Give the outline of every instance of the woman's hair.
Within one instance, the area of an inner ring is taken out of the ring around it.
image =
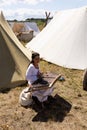
[[[35,56],[36,57],[41,55],[38,53],[33,53],[31,58],[32,58],[31,62],[29,63],[34,63]]]

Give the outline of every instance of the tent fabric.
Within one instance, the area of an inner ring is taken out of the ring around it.
[[[24,29],[24,24],[22,23],[14,23],[13,27],[12,28],[12,29],[14,33],[18,33],[22,32],[23,27]]]
[[[38,33],[39,34],[40,31],[36,23],[34,22],[9,22],[9,24],[14,32],[19,32],[17,33],[21,32],[25,32],[34,31],[34,35],[35,37]]]
[[[43,29],[41,33],[29,43],[25,46],[30,50],[32,50],[41,54],[41,57],[46,60],[57,65],[59,65],[68,68],[75,69],[79,69],[83,70],[83,69],[87,68],[87,9],[86,7],[82,7],[82,8],[67,10],[58,12],[47,26]]]
[[[33,32],[34,33],[32,29],[23,23],[19,22],[14,22],[13,26],[12,24],[12,29],[14,33],[15,33],[17,37],[20,41],[29,42],[31,39],[32,41],[33,36]]]
[[[32,40],[33,36],[33,31],[29,31],[31,32],[24,32],[16,34],[16,35],[19,40],[24,42],[25,43],[26,42],[27,43]]]
[[[0,91],[1,89],[10,88],[25,83],[25,75],[27,67],[30,61],[31,53],[32,52],[27,51],[27,50],[18,40],[10,27],[4,17],[1,11],[0,14]]]
[[[26,27],[30,27],[33,31],[34,29],[34,36],[38,36],[36,35],[40,33],[40,31],[36,23],[34,22],[26,22],[24,23],[28,26]]]

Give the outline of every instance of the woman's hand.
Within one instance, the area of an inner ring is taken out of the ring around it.
[[[39,72],[38,71],[37,76],[38,78],[42,78],[43,77],[43,73]]]

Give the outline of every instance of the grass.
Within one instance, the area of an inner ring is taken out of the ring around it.
[[[56,97],[57,101],[49,106],[49,109],[47,109],[40,111],[38,110],[38,106],[34,106],[33,108],[29,108],[27,109],[20,106],[18,102],[19,96],[21,92],[26,86],[22,87],[18,87],[9,91],[8,92],[3,94],[1,92],[0,95],[0,130],[44,130],[87,130],[87,92],[83,91],[82,84],[83,71],[66,69],[52,64],[48,63],[44,61],[41,61],[40,66],[41,66],[41,70],[44,72],[48,71],[59,74],[59,73],[63,75],[65,79],[65,82],[60,82],[58,81],[55,85],[55,89],[53,95],[54,96]]]

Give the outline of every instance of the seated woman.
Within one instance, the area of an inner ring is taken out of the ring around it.
[[[29,65],[27,70],[26,73],[26,79],[28,82],[29,88],[34,86],[32,85],[35,84],[39,83],[45,86],[46,84],[47,86],[48,82],[44,80],[43,81],[42,74],[43,73],[41,73],[39,68],[40,56],[38,53],[33,53],[32,55],[32,59],[30,65]],[[36,98],[41,102],[47,101],[49,95],[50,96],[52,94],[53,90],[53,88],[49,88],[51,89],[44,90],[40,90],[32,92],[32,98],[35,99]]]

